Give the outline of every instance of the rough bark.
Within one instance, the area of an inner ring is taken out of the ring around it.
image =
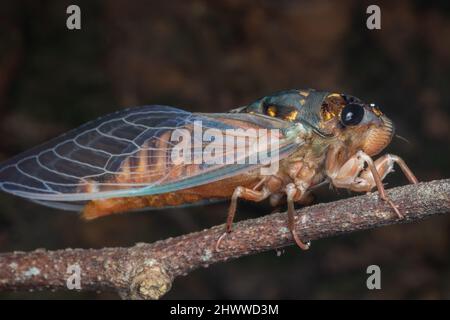
[[[170,289],[173,281],[176,277],[187,274],[192,270],[243,256],[286,246],[293,243],[287,227],[287,218],[285,213],[276,213],[256,219],[243,221],[235,224],[233,232],[223,239],[220,252],[215,251],[216,241],[223,232],[223,225],[197,232],[148,244],[140,243],[130,248],[78,249],[67,249],[54,251],[38,250],[31,252],[4,253],[0,255],[0,290],[26,290],[67,289],[66,282],[71,273],[67,273],[68,266],[76,264],[80,266],[81,274],[81,290],[116,290],[123,298],[144,299],[158,299]],[[384,225],[417,221],[430,216],[450,212],[450,179],[414,184],[388,190],[387,194],[397,205],[406,218],[402,220],[398,218],[390,206],[378,198],[377,193],[355,197],[330,203],[320,204],[298,210],[296,220],[297,230],[305,240],[315,240],[355,231],[376,228]]]

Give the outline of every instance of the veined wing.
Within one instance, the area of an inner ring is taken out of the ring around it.
[[[3,191],[44,204],[50,205],[46,202],[64,203],[67,210],[78,208],[81,202],[104,198],[138,196],[170,192],[212,182],[247,171],[262,165],[248,162],[252,153],[245,153],[244,161],[231,164],[175,163],[170,159],[177,144],[172,139],[176,130],[192,134],[191,146],[192,156],[198,155],[203,149],[193,148],[200,138],[201,147],[212,143],[202,141],[202,136],[196,137],[195,130],[200,122],[203,130],[213,129],[221,131],[248,128],[258,128],[279,129],[279,144],[277,148],[280,159],[294,152],[299,144],[296,132],[301,129],[290,123],[259,115],[239,114],[197,114],[170,107],[155,105],[129,109],[117,112],[95,120],[11,159],[0,166],[0,187]]]

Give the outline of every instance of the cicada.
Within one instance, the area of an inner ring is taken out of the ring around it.
[[[92,219],[121,212],[144,209],[185,206],[219,200],[231,200],[224,235],[231,232],[238,199],[244,199],[256,202],[269,199],[272,206],[287,204],[287,224],[294,240],[301,249],[308,249],[308,245],[295,231],[294,203],[305,203],[312,189],[323,183],[358,192],[369,192],[376,188],[380,198],[388,203],[398,216],[403,217],[395,205],[387,196],[382,181],[397,162],[410,183],[417,183],[417,179],[402,159],[395,155],[387,154],[374,161],[372,157],[380,153],[390,142],[394,134],[394,124],[375,104],[368,104],[351,95],[307,89],[282,91],[259,99],[248,105],[234,109],[226,113],[193,113],[167,106],[154,105],[126,109],[97,119],[17,156],[2,164],[0,168],[0,188],[4,191],[50,207],[81,212],[84,219]],[[263,153],[278,157],[266,157],[266,161],[257,161]],[[264,170],[276,163],[275,170]]]

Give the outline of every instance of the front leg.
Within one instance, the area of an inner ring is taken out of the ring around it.
[[[342,167],[334,181],[336,182],[335,186],[349,189],[358,192],[370,192],[373,188],[377,187],[377,174],[381,182],[390,173],[394,171],[394,163],[398,164],[410,183],[416,184],[418,182],[416,177],[401,158],[395,155],[390,154],[386,154],[373,162],[373,166],[375,167],[376,174],[373,174],[371,166],[372,159],[367,155],[362,152],[349,159],[346,164]],[[368,162],[368,167],[364,169],[364,163]],[[350,163],[350,168],[345,166]]]
[[[417,183],[417,179],[401,158],[393,155],[385,155],[374,162],[371,157],[359,150],[355,155],[348,160],[342,167],[338,168],[334,166],[335,170],[328,171],[328,176],[331,178],[333,185],[339,188],[345,188],[359,192],[369,192],[376,186],[382,199],[389,203],[399,217],[403,219],[403,216],[394,204],[386,195],[382,182],[388,173],[392,172],[394,163],[398,163],[401,168],[411,183]],[[364,169],[365,163],[369,166]]]
[[[408,181],[413,184],[417,184],[418,180],[403,160],[399,157],[395,155],[390,154],[386,154],[375,161],[374,164],[379,175],[382,181],[390,172],[393,172],[394,163],[397,163],[406,177],[407,177]],[[370,190],[374,188],[376,184],[372,174],[371,174],[370,170],[365,169],[361,174],[361,178],[367,181],[367,183],[371,186]]]

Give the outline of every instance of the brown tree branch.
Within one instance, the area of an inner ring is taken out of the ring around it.
[[[81,272],[81,290],[116,290],[125,298],[158,299],[170,289],[172,282],[177,276],[184,275],[197,268],[239,257],[286,246],[293,243],[287,228],[287,218],[285,213],[276,213],[259,218],[236,223],[233,232],[222,241],[220,253],[214,250],[215,242],[223,232],[223,225],[197,232],[148,244],[138,244],[130,248],[78,249],[69,249],[53,251],[39,250],[28,252],[4,253],[0,255],[0,290],[59,289],[67,289],[66,281],[71,274],[66,272],[69,265],[79,264]],[[409,185],[388,190],[388,195],[406,216],[405,220],[399,220],[389,205],[379,199],[376,193],[304,208],[297,212],[297,229],[304,239],[314,240],[360,230],[370,229],[384,225],[416,221],[434,215],[450,212],[450,178],[416,185]]]

